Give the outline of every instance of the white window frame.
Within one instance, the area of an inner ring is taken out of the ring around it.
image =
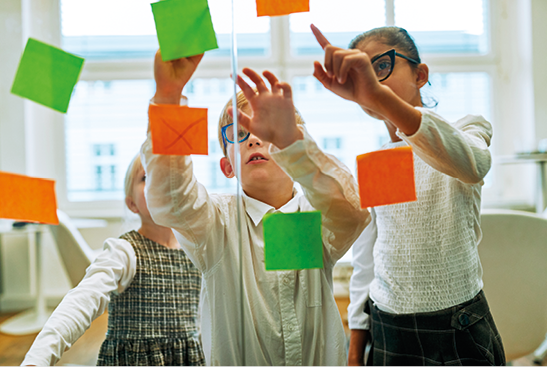
[[[487,72],[492,83],[491,94],[493,110],[491,115],[496,128],[492,149],[493,155],[511,154],[514,148],[508,144],[515,136],[528,141],[534,140],[538,129],[534,123],[533,72],[515,70],[514,66],[526,61],[527,55],[515,59],[515,55],[524,48],[522,40],[512,33],[529,23],[526,12],[528,7],[519,2],[501,3],[495,0],[488,0],[490,51],[485,55],[422,55],[423,60],[429,65],[431,72]],[[18,160],[25,167],[12,171],[57,179],[58,206],[73,216],[118,217],[123,215],[123,201],[69,202],[67,198],[64,123],[64,116],[25,100],[24,107],[25,131],[23,137],[20,131],[0,138],[0,144],[23,145],[25,157]],[[289,17],[275,17],[270,20],[271,52],[270,56],[250,58],[240,57],[239,67],[247,66],[261,70],[269,69],[277,73],[281,79],[290,81],[294,76],[309,76],[312,72],[312,63],[317,57],[293,57],[290,52],[289,37]],[[34,0],[6,0],[22,4],[24,40],[30,35],[60,46],[60,19],[59,0],[48,0],[39,2]],[[89,61],[85,65],[80,80],[152,79],[152,60],[124,61]],[[507,175],[496,175],[493,188],[484,190],[484,201],[486,205],[498,203],[507,206],[517,203],[504,199],[523,189],[513,182],[507,182]],[[229,60],[224,58],[205,60],[195,73],[195,78],[226,77],[230,72]],[[393,22],[393,0],[386,0],[388,24]],[[4,153],[0,158],[0,168],[8,170],[13,164]],[[533,178],[529,189],[524,201],[533,204]],[[523,174],[532,176],[536,170],[523,167]],[[522,118],[525,123],[515,127],[515,118]],[[522,202],[522,195],[517,195],[518,203]],[[526,30],[521,30],[520,35],[527,36]],[[514,94],[519,94],[523,96],[515,99]]]

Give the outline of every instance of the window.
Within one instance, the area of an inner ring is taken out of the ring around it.
[[[330,0],[311,0],[309,13],[292,14],[288,17],[256,17],[255,0],[236,0],[239,66],[273,70],[281,79],[290,81],[296,106],[306,122],[307,129],[320,146],[346,164],[351,170],[355,170],[355,156],[378,148],[390,140],[383,122],[372,119],[355,104],[342,99],[328,91],[310,74],[313,60],[321,60],[322,52],[309,29],[310,22],[316,24],[334,45],[346,47],[353,38],[365,30],[386,25],[404,26],[416,40],[423,60],[429,65],[431,86],[424,87],[422,95],[425,103],[439,102],[435,110],[449,120],[454,121],[469,113],[482,114],[488,119],[492,118],[491,108],[495,95],[492,91],[495,66],[491,44],[490,0],[338,0],[335,7]],[[148,101],[153,96],[155,88],[151,75],[152,57],[158,45],[149,0],[60,0],[63,48],[87,58],[83,77],[76,88],[66,120],[66,195],[69,201],[80,203],[122,199],[125,170],[145,138]],[[208,107],[209,129],[209,156],[193,156],[196,177],[210,190],[216,192],[234,192],[236,181],[225,178],[218,165],[223,153],[218,146],[217,127],[219,113],[232,94],[229,53],[231,24],[231,4],[225,0],[208,0],[220,48],[207,53],[191,82],[184,88],[191,107]],[[99,11],[107,5],[111,12]]]

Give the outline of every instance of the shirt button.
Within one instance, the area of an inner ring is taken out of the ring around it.
[[[288,331],[291,332],[294,330],[294,327],[291,325],[288,326]]]
[[[468,326],[470,322],[468,315],[464,313],[459,316],[458,320],[461,326]]]
[[[285,277],[282,279],[282,283],[286,285],[288,285],[290,283],[290,279],[287,277]]]

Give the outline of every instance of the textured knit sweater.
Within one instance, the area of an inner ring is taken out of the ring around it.
[[[384,149],[410,145],[413,149],[417,201],[374,208],[372,222],[355,244],[353,262],[355,269],[351,283],[350,328],[367,328],[367,321],[362,309],[369,296],[381,310],[398,314],[436,311],[453,306],[473,298],[482,288],[482,270],[477,249],[481,237],[480,220],[481,186],[491,164],[491,158],[488,148],[492,134],[491,126],[483,117],[469,115],[451,124],[438,115],[426,109],[418,108],[422,113],[421,125],[416,133],[411,136],[396,132],[404,141],[387,144]],[[372,252],[375,266],[370,265]]]

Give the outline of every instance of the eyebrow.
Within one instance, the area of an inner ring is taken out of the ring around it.
[[[386,52],[379,53],[372,57],[370,60],[371,63],[375,62],[379,57],[383,55],[392,50],[391,48],[390,50],[384,51]]]

